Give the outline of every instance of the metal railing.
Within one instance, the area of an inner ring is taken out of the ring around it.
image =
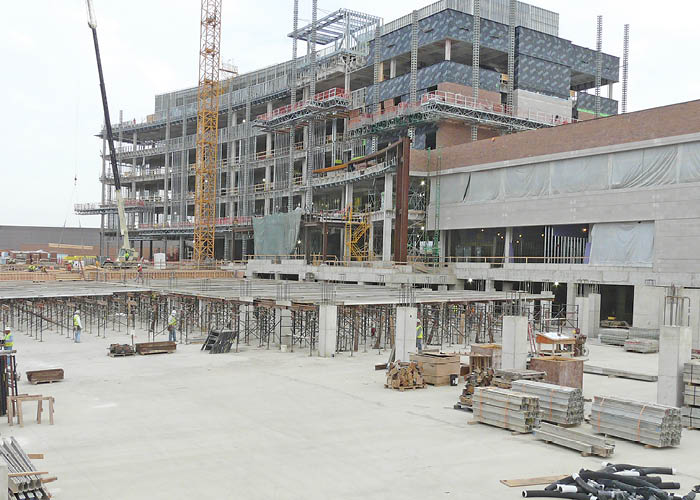
[[[283,116],[306,107],[314,103],[328,101],[335,98],[346,99],[350,98],[343,88],[335,87],[320,93],[315,94],[312,98],[300,101],[293,106],[291,104],[275,109],[268,113],[262,114],[257,116],[257,120],[264,121],[268,121],[278,117]]]

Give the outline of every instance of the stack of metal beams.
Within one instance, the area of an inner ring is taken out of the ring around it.
[[[534,435],[536,439],[555,444],[579,451],[582,455],[586,456],[595,455],[603,457],[609,457],[614,453],[615,443],[605,438],[591,435],[578,431],[542,422],[539,428],[534,430]]]
[[[494,385],[501,388],[510,389],[514,380],[528,380],[541,381],[546,378],[546,373],[542,371],[529,370],[503,369],[496,369],[493,384]]]
[[[499,388],[477,387],[473,396],[473,411],[474,419],[479,422],[523,433],[529,433],[540,424],[540,416],[539,401],[537,397]]]
[[[584,418],[584,399],[581,389],[540,382],[523,380],[517,380],[512,383],[512,389],[518,392],[539,397],[539,404],[542,415],[542,420],[548,422],[566,425],[580,425]]]
[[[684,370],[683,377],[685,385],[684,394],[684,402],[685,406],[682,409],[682,426],[692,429],[700,429],[700,360],[694,360],[684,365]]]
[[[636,338],[634,339],[629,339],[624,342],[624,350],[629,352],[646,353],[655,353],[659,352],[659,341],[651,339]]]
[[[618,328],[601,328],[599,332],[599,339],[602,344],[612,345],[623,346],[625,342],[629,337],[629,333],[628,329]]]
[[[0,447],[0,456],[7,463],[10,476],[8,479],[8,497],[14,499],[40,499],[44,498],[48,499],[50,496],[43,484],[40,474],[32,474],[30,473],[37,470],[27,455],[13,436],[8,439],[4,439]]]
[[[648,402],[641,402],[612,397],[595,396],[591,413],[590,422],[595,432],[625,439],[656,447],[665,447],[676,446],[680,443],[681,433],[681,414],[679,408]]]

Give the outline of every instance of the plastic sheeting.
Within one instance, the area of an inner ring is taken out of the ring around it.
[[[445,204],[456,203],[461,203],[465,198],[466,193],[470,178],[470,173],[461,173],[457,174],[451,174],[440,179],[440,191],[441,203]],[[432,182],[433,186],[436,183]]]
[[[505,198],[517,198],[539,196],[548,194],[549,188],[549,163],[528,166],[512,167],[507,169],[503,169],[503,193]]]
[[[591,243],[590,264],[595,265],[618,266],[651,267],[653,260],[654,234],[654,222],[620,222],[618,223],[608,223],[594,224],[591,233]]]
[[[262,217],[253,217],[253,224],[255,251],[257,255],[290,255],[293,251],[297,243],[302,212],[298,207],[294,212],[273,214]]]
[[[496,169],[492,170],[479,171],[471,173],[469,185],[466,196],[465,201],[472,202],[480,202],[498,200],[501,196],[501,189],[502,191],[501,181],[503,169]]]
[[[667,146],[641,150],[622,152],[611,155],[612,164],[611,181],[611,188],[616,189],[672,184],[676,178],[676,171],[675,167],[677,154],[677,146]]]
[[[607,189],[608,183],[608,176],[607,155],[595,156],[562,160],[552,162],[551,181],[551,194],[564,194]]]
[[[679,147],[679,155],[680,159],[679,164],[679,182],[695,182],[700,181],[700,142],[696,142],[694,143],[688,143],[684,144]]]

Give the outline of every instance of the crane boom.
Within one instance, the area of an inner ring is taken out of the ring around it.
[[[103,74],[96,28],[97,25],[91,0],[86,0],[86,4],[88,13],[88,24],[92,32],[98,71],[107,139],[110,155],[110,159],[114,180],[119,221],[120,233],[122,237],[122,243],[119,254],[119,261],[128,261],[136,258],[136,254],[130,245],[128,228],[126,223],[126,219],[123,199],[121,193],[121,186],[113,137],[113,133],[110,118],[106,91]]]

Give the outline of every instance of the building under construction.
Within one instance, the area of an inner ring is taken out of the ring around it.
[[[564,125],[574,121],[617,114],[619,104],[611,98],[613,84],[619,81],[619,57],[573,44],[559,35],[559,14],[523,3],[505,0],[442,0],[388,22],[369,14],[342,9],[317,19],[315,1],[311,25],[298,26],[298,8],[293,9],[292,60],[220,80],[219,90],[215,220],[215,258],[229,260],[247,259],[251,256],[299,254],[318,259],[407,261],[416,256],[439,254],[439,232],[431,231],[427,215],[432,173],[441,170],[445,148],[515,132]],[[151,256],[154,245],[174,258],[192,258],[196,206],[197,112],[197,87],[155,96],[154,112],[143,121],[121,119],[114,127],[130,234],[144,257]],[[118,220],[108,154],[103,156],[101,201],[76,206],[78,214],[100,214],[104,256],[116,245]],[[299,42],[307,48],[300,56]],[[439,200],[439,188],[431,193]],[[600,95],[605,86],[609,97]]]

